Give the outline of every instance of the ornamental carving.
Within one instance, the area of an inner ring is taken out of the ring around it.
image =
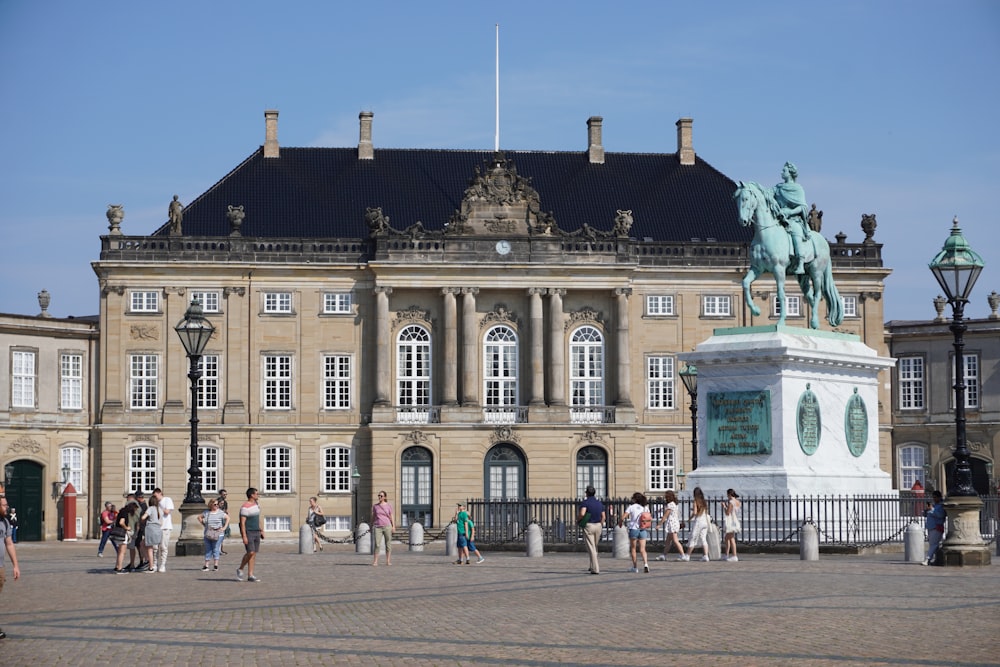
[[[490,437],[490,444],[495,445],[501,443],[512,443],[519,444],[521,439],[511,426],[507,425],[499,425],[494,430]]]
[[[413,430],[404,437],[404,442],[411,442],[415,445],[429,445],[429,439],[423,431],[419,430]]]
[[[876,214],[862,214],[861,227],[866,236],[862,243],[869,244],[874,243],[873,238],[877,225]]]
[[[245,295],[245,287],[223,287],[223,295],[227,300],[230,295],[235,294],[241,297]]]
[[[24,454],[22,453],[40,454],[42,451],[42,446],[35,440],[27,436],[20,436],[11,442],[7,448],[7,453]]]
[[[489,204],[506,205],[522,202],[538,204],[539,200],[538,194],[530,184],[530,180],[519,175],[513,162],[509,162],[502,152],[495,152],[490,163],[484,163],[482,171],[477,167],[463,198],[464,202],[484,202]]]
[[[507,308],[506,304],[498,303],[494,308],[494,310],[485,314],[481,321],[481,329],[493,324],[503,323],[508,324],[517,324],[517,319],[515,314]]]
[[[158,327],[151,325],[141,325],[137,324],[130,327],[130,337],[134,340],[159,340],[159,331]]]
[[[617,210],[617,214],[615,218],[612,234],[617,237],[628,237],[633,223],[632,210]]]
[[[425,322],[429,324],[432,322],[429,311],[424,310],[415,305],[411,305],[409,308],[397,312],[394,322],[395,325],[411,322]]]
[[[576,326],[585,323],[594,324],[603,324],[604,320],[603,315],[599,312],[589,307],[585,307],[577,311],[569,313],[569,319],[563,328],[567,331]]]
[[[595,445],[602,445],[607,446],[607,443],[597,430],[590,430],[578,437],[578,443],[582,445],[588,444]]]

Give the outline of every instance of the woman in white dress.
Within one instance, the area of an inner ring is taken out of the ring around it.
[[[664,549],[663,553],[657,556],[657,560],[661,561],[665,561],[672,545],[676,546],[678,553],[684,555],[684,550],[678,538],[678,534],[681,527],[678,511],[676,494],[672,490],[668,490],[664,496],[665,509],[662,516],[656,527],[665,526]]]
[[[736,542],[736,536],[741,530],[740,512],[741,506],[741,502],[737,493],[731,488],[727,490],[727,499],[725,503],[724,531],[725,533],[725,552],[721,559],[725,561],[738,561]]]
[[[689,561],[694,549],[699,546],[703,548],[704,554],[700,560],[709,561],[709,550],[707,536],[709,525],[709,515],[707,502],[700,487],[695,487],[693,492],[694,504],[689,522],[691,526],[691,536],[689,541],[687,554],[683,554],[676,560]]]

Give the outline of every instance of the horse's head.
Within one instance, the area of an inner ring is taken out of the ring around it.
[[[733,196],[737,203],[740,221],[743,226],[748,226],[753,223],[755,212],[760,202],[755,189],[756,184],[752,182],[745,183],[741,181],[737,181],[738,186]]]

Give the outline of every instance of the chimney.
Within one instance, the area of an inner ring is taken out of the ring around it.
[[[373,112],[369,111],[363,111],[359,114],[360,126],[360,135],[358,147],[358,160],[372,160],[374,157],[372,139],[372,126]]]
[[[278,110],[265,110],[265,131],[264,158],[276,158],[280,157],[277,137],[278,123]]]
[[[693,118],[681,118],[676,122],[677,130],[677,153],[679,161],[681,165],[691,165],[695,164],[695,152],[693,148],[692,126],[693,122]]]
[[[589,162],[593,164],[604,164],[604,150],[602,144],[602,128],[603,118],[598,116],[592,116],[587,120],[588,132],[588,152]]]

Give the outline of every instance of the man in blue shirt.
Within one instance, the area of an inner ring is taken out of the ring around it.
[[[583,526],[585,544],[590,558],[589,572],[594,575],[599,574],[598,550],[598,543],[606,518],[604,504],[595,498],[596,492],[594,486],[588,486],[586,490],[586,498],[579,506],[578,518],[582,521],[586,517],[587,521]]]
[[[925,528],[927,532],[929,545],[927,555],[921,564],[926,565],[933,564],[936,557],[939,547],[944,535],[944,524],[946,515],[941,492],[936,490],[932,492],[933,506],[929,503],[924,511],[925,521]]]

